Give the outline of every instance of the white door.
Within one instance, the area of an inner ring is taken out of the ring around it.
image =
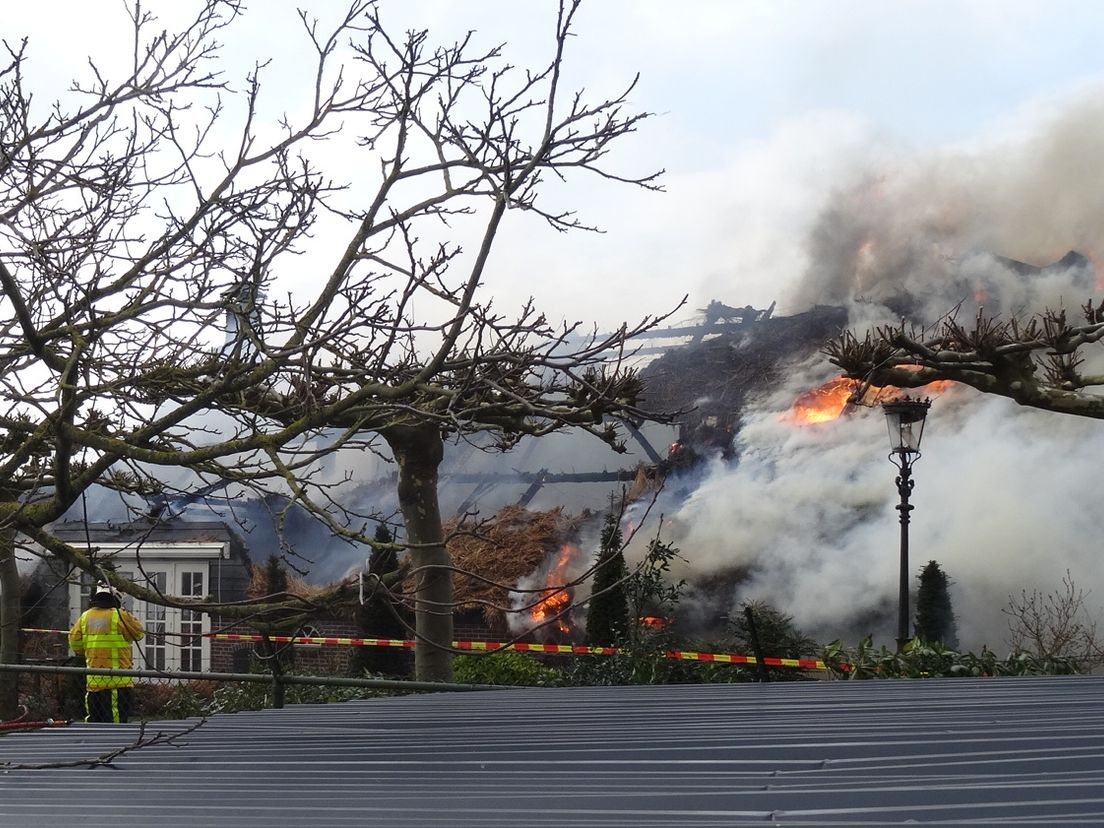
[[[209,667],[209,641],[204,635],[209,632],[209,619],[202,613],[187,609],[171,608],[136,600],[134,611],[145,626],[146,637],[138,646],[147,669],[171,671],[206,671]],[[208,566],[204,563],[182,561],[144,565],[137,579],[146,587],[174,597],[201,598],[206,595]]]

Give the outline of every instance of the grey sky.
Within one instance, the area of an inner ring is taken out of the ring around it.
[[[1031,128],[1026,113],[1087,94],[1099,95],[1103,68],[1104,6],[1088,2],[851,2],[601,0],[584,4],[567,59],[567,84],[610,95],[640,71],[634,105],[661,114],[615,154],[618,168],[634,172],[666,167],[666,195],[592,182],[574,183],[562,198],[609,232],[601,236],[559,236],[524,216],[510,220],[487,279],[498,296],[519,301],[531,292],[552,315],[598,321],[604,326],[670,307],[683,292],[691,294],[687,315],[710,299],[763,306],[786,295],[809,265],[804,245],[809,229],[832,190],[871,162],[893,166],[914,155],[1009,139]],[[81,69],[83,53],[111,54],[116,49],[123,3],[47,0],[5,8],[4,36],[32,35],[32,74],[58,83]],[[517,64],[538,63],[547,52],[554,12],[552,0],[424,0],[384,3],[380,9],[398,28],[427,27],[450,37],[469,27],[483,43],[509,42],[508,53]],[[253,2],[243,25],[227,41],[231,75],[240,76],[251,60],[273,58],[269,95],[293,87],[302,43],[290,0]],[[324,20],[333,19],[344,5],[336,0],[317,0],[308,7]],[[190,3],[152,2],[146,6],[169,21]]]

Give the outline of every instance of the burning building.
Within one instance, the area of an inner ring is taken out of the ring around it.
[[[456,578],[457,635],[499,638],[537,628],[547,640],[568,640],[582,620],[574,578],[588,564],[586,508],[604,505],[610,492],[632,484],[647,458],[653,484],[668,478],[652,513],[665,515],[664,538],[682,550],[688,589],[679,608],[679,624],[712,631],[744,600],[764,600],[790,614],[807,633],[822,640],[889,629],[895,597],[896,538],[891,467],[886,463],[881,413],[859,406],[844,418],[855,387],[832,376],[819,348],[846,326],[897,318],[894,309],[921,306],[906,297],[901,303],[864,301],[817,306],[793,315],[757,312],[735,322],[717,318],[706,335],[686,334],[690,344],[667,349],[643,370],[648,408],[683,411],[673,452],[654,458],[644,451],[624,468],[599,475],[577,469],[539,490],[543,499],[522,510],[519,500],[556,475],[518,475],[519,458],[546,467],[548,455],[595,463],[579,438],[560,434],[503,457],[457,451],[442,469],[442,503],[496,518],[449,543],[455,565],[476,575]],[[1068,447],[1091,445],[1094,423],[1072,422],[962,390],[944,389],[933,407],[925,459],[918,468],[913,536],[917,566],[937,559],[955,582],[955,604],[980,608],[964,615],[960,629],[965,646],[1000,645],[1000,611],[1010,590],[1037,584],[1048,574],[1038,550],[1075,570],[1095,531],[1086,523],[1092,512],[1052,519],[1073,498],[1067,480],[1088,477],[1091,454],[1070,454]],[[1044,286],[1081,290],[1090,278],[1084,257],[1069,255],[1051,265],[1015,267],[989,256],[995,270],[982,280],[975,260],[956,286],[983,284],[969,299],[996,302],[998,289],[1013,277],[1030,282],[1018,295],[1035,297]],[[310,521],[290,521],[289,545],[310,557],[312,581],[334,580],[362,562],[367,551],[338,542]],[[382,514],[394,510],[392,480],[364,475],[353,495]],[[257,518],[249,543],[255,558],[264,557],[280,544]],[[253,506],[234,503],[237,519]]]
[[[684,574],[691,586],[679,614],[697,616],[702,627],[713,626],[743,600],[764,600],[790,613],[804,630],[822,641],[890,633],[897,562],[894,469],[886,460],[884,424],[873,388],[862,405],[852,405],[858,383],[835,377],[819,349],[836,325],[899,324],[903,310],[919,323],[931,322],[930,308],[955,308],[970,317],[979,305],[1023,311],[1057,305],[1058,298],[1090,295],[1096,280],[1089,258],[1071,252],[1049,264],[1033,265],[981,254],[964,258],[956,270],[945,261],[941,289],[924,294],[917,283],[900,292],[888,293],[892,281],[866,281],[867,295],[828,308],[818,307],[810,320],[832,319],[831,325],[771,345],[757,333],[702,342],[706,350],[674,352],[647,371],[658,378],[657,397],[674,401],[728,399],[735,428],[732,462],[708,464],[690,486],[672,487],[660,508],[672,520],[671,540],[691,558]],[[912,537],[916,573],[930,560],[938,560],[956,582],[951,594],[962,617],[963,646],[1001,648],[1006,628],[1001,612],[1010,594],[1059,584],[1064,565],[1094,584],[1097,568],[1085,568],[1084,557],[1095,536],[1084,516],[1069,508],[1083,496],[1088,461],[1073,452],[1094,442],[1096,422],[1049,414],[944,383],[920,392],[934,399],[924,459],[917,467]],[[799,317],[775,317],[760,330],[783,335],[779,320],[798,322]]]
[[[588,514],[572,516],[560,508],[536,513],[514,505],[505,507],[484,523],[451,520],[445,530],[452,535],[448,548],[453,564],[461,571],[454,576],[455,626],[457,638],[501,640],[530,632],[541,641],[572,641],[578,619],[573,602],[577,592],[572,580],[586,565],[579,543],[581,533],[592,517]]]

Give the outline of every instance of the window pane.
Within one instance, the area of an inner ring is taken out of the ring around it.
[[[143,621],[146,631],[144,654],[146,664],[149,669],[164,670],[166,666],[166,635],[167,631],[166,618],[166,607],[157,604],[145,603]],[[147,583],[150,588],[164,593],[167,585],[167,572],[147,572]]]
[[[183,671],[202,671],[203,623],[203,614],[192,610],[184,609],[181,612],[181,632],[180,666]],[[185,571],[180,573],[180,597],[202,598],[204,593],[204,573],[200,571]]]
[[[90,599],[95,586],[96,580],[93,576],[86,572],[80,572],[80,596],[79,605],[81,613],[90,607]]]

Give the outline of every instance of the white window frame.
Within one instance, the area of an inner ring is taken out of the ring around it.
[[[103,543],[94,544],[98,560],[110,560],[117,571],[134,578],[140,583],[163,574],[166,595],[179,596],[184,573],[202,573],[201,595],[219,595],[219,563],[229,558],[229,543],[142,543],[138,548],[133,544]],[[124,596],[124,607],[138,617],[147,628],[147,637],[137,643],[134,661],[136,669],[158,669],[172,672],[183,669],[206,672],[210,670],[210,615],[200,612],[198,630],[190,622],[195,622],[192,611],[158,605]],[[88,605],[89,590],[77,580],[69,586],[69,615],[74,621]],[[191,626],[190,636],[199,635],[199,664],[195,665],[194,648],[189,655],[183,648],[185,624]],[[163,651],[158,644],[158,637],[153,635],[154,617],[163,615],[165,633]]]

